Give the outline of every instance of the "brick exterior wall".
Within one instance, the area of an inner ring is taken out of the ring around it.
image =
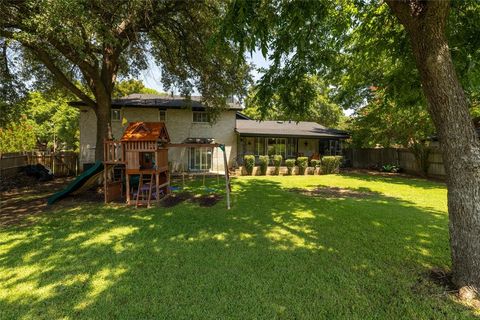
[[[236,120],[236,111],[223,111],[215,123],[211,125],[207,123],[193,123],[193,115],[191,110],[186,110],[168,109],[166,112],[166,125],[172,143],[181,143],[187,138],[214,138],[216,143],[225,144],[228,164],[229,168],[233,165],[237,152],[237,147],[235,130]],[[81,108],[80,119],[80,163],[82,168],[84,163],[94,162],[95,143],[96,133],[96,117],[94,111],[90,108]],[[155,108],[131,108],[125,107],[120,110],[125,123],[139,121],[145,121],[154,122],[159,121],[159,111]],[[169,151],[169,161],[171,163],[173,171],[180,171],[188,169],[188,164],[189,150],[186,148],[171,148]],[[212,171],[219,171],[224,172],[223,152],[215,148],[212,161]],[[112,132],[115,140],[120,139],[126,126],[122,126],[122,121],[112,121]]]

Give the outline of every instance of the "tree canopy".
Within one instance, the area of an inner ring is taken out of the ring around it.
[[[118,98],[125,97],[125,96],[136,93],[153,94],[165,96],[169,94],[164,92],[159,92],[154,89],[145,87],[144,83],[142,81],[134,79],[127,79],[129,80],[124,80],[116,83],[111,97]]]
[[[289,108],[300,114],[314,97],[312,87],[304,82],[305,76],[317,75],[336,88],[339,104],[351,108],[360,108],[380,98],[384,107],[395,104],[402,108],[418,107],[418,110],[427,110],[433,122],[442,151],[447,178],[453,277],[454,283],[460,287],[472,287],[480,290],[480,205],[480,143],[472,122],[471,114],[478,104],[479,81],[477,64],[480,59],[478,24],[480,17],[480,3],[474,0],[462,1],[419,1],[415,0],[357,1],[353,0],[337,1],[274,1],[263,0],[259,1],[234,1],[224,24],[224,35],[239,44],[240,50],[254,51],[258,46],[272,63],[259,82],[256,96],[262,109],[270,109],[274,95],[293,97]]]
[[[35,86],[45,86],[56,83],[66,88],[96,112],[97,121],[96,159],[103,157],[103,140],[107,133],[113,89],[118,76],[137,75],[140,70],[147,68],[151,56],[162,69],[162,79],[167,90],[173,86],[180,88],[183,95],[188,95],[195,87],[203,95],[206,105],[225,107],[226,97],[243,90],[247,68],[242,59],[237,59],[231,41],[212,41],[219,27],[219,20],[225,3],[215,1],[174,1],[126,0],[114,1],[20,0],[12,1],[0,0],[0,34],[5,54],[3,70],[0,75],[12,85],[1,88],[14,98],[12,92],[16,87],[11,79],[18,78],[27,79]]]
[[[245,100],[246,107],[243,111],[244,114],[255,120],[282,120],[305,121],[311,121],[316,122],[328,127],[338,127],[339,124],[344,122],[346,118],[340,106],[336,104],[331,95],[331,91],[319,77],[307,77],[305,81],[314,92],[312,91],[313,99],[304,102],[308,104],[305,108],[301,108],[301,112],[295,112],[296,109],[290,107],[292,103],[303,103],[295,99],[302,94],[296,93],[281,95],[273,95],[270,107],[266,109],[259,106],[261,103],[258,99],[256,86],[251,87]],[[301,91],[303,87],[299,85],[298,90]]]

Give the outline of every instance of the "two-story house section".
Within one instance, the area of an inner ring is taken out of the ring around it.
[[[236,112],[243,108],[237,103],[229,103],[226,109],[222,110],[214,122],[210,122],[209,114],[204,106],[200,102],[201,97],[192,97],[187,101],[184,97],[172,96],[163,96],[148,94],[133,94],[112,101],[111,119],[112,131],[114,139],[119,139],[130,122],[144,121],[149,122],[165,122],[172,143],[182,143],[192,141],[206,141],[225,144],[228,164],[235,162],[237,141],[235,130],[236,120]],[[187,148],[170,148],[169,153],[169,160],[173,171],[224,171],[223,153],[215,148],[195,147]],[[80,107],[80,152],[79,159],[81,167],[94,162],[96,142],[96,115],[92,108],[86,106],[81,102],[72,102],[71,105]]]

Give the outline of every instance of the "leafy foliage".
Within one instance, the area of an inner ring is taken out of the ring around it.
[[[304,175],[305,173],[305,171],[308,166],[308,157],[298,157],[297,160],[297,164],[299,168],[299,173],[300,175]]]
[[[27,151],[33,150],[36,144],[36,139],[34,129],[36,124],[32,120],[27,118],[26,116],[22,116],[20,120],[21,121],[9,123],[6,127],[2,128],[0,126],[0,153]]]
[[[316,168],[320,166],[321,162],[321,160],[317,159],[312,159],[310,162],[312,167]]]
[[[144,83],[142,81],[134,79],[129,79],[127,80],[121,81],[116,84],[113,91],[112,97],[117,98],[125,97],[125,96],[136,93],[151,94],[167,96],[169,93],[162,92],[158,92],[157,90],[145,87]]]
[[[258,87],[252,87],[249,92],[245,101],[246,108],[242,112],[254,120],[276,120],[311,121],[316,122],[328,127],[334,127],[338,125],[343,118],[345,118],[341,108],[334,102],[331,94],[331,90],[326,87],[324,82],[317,77],[310,77],[305,80],[311,83],[315,96],[307,105],[303,113],[300,114],[293,111],[290,107],[291,100],[282,99],[277,95],[273,96],[274,102],[270,105],[269,109],[261,108],[261,102],[258,95]]]
[[[275,175],[279,175],[279,168],[281,165],[283,159],[282,155],[274,155],[273,158],[273,162],[275,169]]]
[[[248,175],[252,175],[254,166],[255,166],[255,156],[253,155],[245,155],[244,158],[244,162],[245,168],[247,172]]]
[[[148,61],[153,57],[162,69],[164,87],[168,89],[175,86],[180,87],[182,95],[188,96],[195,87],[202,94],[207,105],[220,108],[226,106],[226,98],[243,90],[248,69],[243,59],[237,59],[233,43],[214,38],[219,26],[218,19],[226,3],[214,1],[173,1],[127,0],[113,1],[24,0],[20,1],[0,1],[0,35],[10,51],[16,53],[2,56],[19,58],[8,62],[16,67],[7,69],[24,75],[38,91],[58,84],[64,87],[97,112],[97,135],[96,158],[101,160],[103,146],[102,142],[110,119],[111,98],[117,77],[126,77],[137,74],[148,67]],[[16,88],[12,85],[7,88],[10,93]]]
[[[288,171],[288,175],[292,175],[293,167],[295,166],[296,160],[294,159],[287,159],[285,160],[285,164],[286,166]]]
[[[419,76],[406,33],[386,4],[378,0],[372,1],[270,1],[236,1],[231,7],[225,22],[225,35],[238,43],[245,51],[252,51],[260,47],[264,56],[272,63],[264,72],[256,87],[252,117],[273,117],[289,113],[306,118],[313,101],[317,98],[314,83],[308,81],[315,77],[321,80],[334,102],[344,108],[356,110],[360,119],[354,121],[353,129],[359,136],[356,143],[362,145],[408,144],[412,140],[419,140],[432,133],[432,125],[427,113],[427,105],[423,94]],[[473,67],[480,61],[480,40],[477,33],[480,8],[476,0],[453,1],[449,21],[448,37],[455,66],[470,99],[473,114],[478,113],[480,78],[478,68]],[[386,123],[394,123],[395,130],[381,125],[381,119],[391,118]],[[373,134],[367,136],[369,121],[374,121]],[[412,123],[420,136],[412,135]],[[417,112],[420,124],[413,124]],[[278,105],[285,107],[289,112],[279,109]]]
[[[382,166],[381,171],[386,172],[393,173],[397,173],[401,171],[401,168],[399,166],[392,164],[387,164]]]
[[[327,174],[338,173],[340,168],[340,167],[343,157],[339,156],[323,156],[321,162],[321,170],[322,174]]]
[[[259,160],[260,170],[261,175],[266,175],[267,170],[269,161],[269,156],[263,155],[264,156],[259,156]]]
[[[43,93],[37,91],[29,93],[26,100],[27,112],[35,123],[34,132],[38,142],[42,144],[50,147],[71,149],[76,150],[79,146],[79,110],[68,105],[68,102],[72,100],[73,96],[65,91],[58,91]]]

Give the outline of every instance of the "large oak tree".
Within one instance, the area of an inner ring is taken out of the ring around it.
[[[225,35],[238,43],[241,49],[250,51],[260,48],[272,63],[258,83],[257,100],[263,102],[259,107],[270,108],[271,98],[278,94],[304,94],[295,89],[305,75],[315,75],[334,80],[344,79],[339,84],[353,83],[358,76],[358,70],[353,70],[345,60],[351,59],[351,44],[356,32],[362,29],[373,31],[363,36],[365,47],[375,38],[394,57],[392,62],[397,64],[408,60],[398,59],[406,50],[394,50],[405,45],[410,47],[409,53],[417,67],[410,73],[413,79],[417,78],[427,102],[428,108],[441,144],[447,177],[453,279],[457,286],[480,287],[480,143],[474,129],[469,110],[469,103],[452,61],[446,33],[447,24],[451,13],[451,1],[389,0],[385,3],[378,1],[263,1],[233,1],[224,26]],[[382,76],[382,56],[369,55],[357,45],[355,49],[365,57],[353,61],[357,64],[365,64],[362,73],[364,83],[359,87],[351,100],[361,103],[377,80],[376,75]],[[392,30],[381,24],[371,27],[378,21],[365,19],[366,15],[377,16],[389,7],[389,15],[399,20],[392,34],[386,34],[381,29]],[[467,1],[460,3],[466,11],[473,12],[478,24],[478,2]],[[392,77],[393,82],[390,87],[394,88],[403,81],[402,77]],[[379,66],[369,70],[376,60]],[[454,32],[462,33],[462,29]]]
[[[135,74],[148,67],[149,58],[153,56],[162,69],[162,77],[167,88],[174,85],[179,86],[183,94],[187,95],[196,87],[204,97],[206,105],[223,106],[226,97],[240,90],[246,69],[240,60],[235,59],[229,43],[210,41],[216,30],[222,6],[221,2],[206,0],[202,1],[102,0],[80,0],[76,1],[60,0],[0,0],[0,35],[4,58],[16,57],[7,63],[6,70],[19,70],[33,82],[42,84],[51,80],[66,88],[87,105],[94,109],[97,117],[97,135],[95,158],[100,161],[103,156],[103,140],[106,136],[110,115],[112,94],[117,77]],[[1,73],[11,78],[12,72]],[[2,81],[12,81],[4,77]],[[8,69],[8,63],[14,67]]]

